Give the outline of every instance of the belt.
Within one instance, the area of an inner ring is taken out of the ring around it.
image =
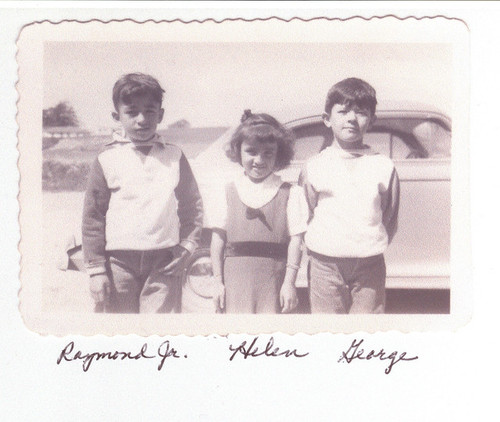
[[[288,243],[261,242],[249,241],[244,242],[227,242],[225,250],[225,257],[239,257],[243,256],[271,258],[278,259],[287,259]]]

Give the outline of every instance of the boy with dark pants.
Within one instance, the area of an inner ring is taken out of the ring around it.
[[[348,78],[334,85],[328,93],[323,118],[325,125],[333,131],[334,143],[307,162],[299,181],[304,187],[311,214],[305,239],[310,258],[310,300],[312,313],[383,313],[385,306],[385,285],[386,271],[383,253],[396,233],[399,202],[399,180],[393,163],[388,157],[378,154],[363,142],[363,136],[375,120],[376,92],[367,82],[356,78]]]
[[[201,197],[187,159],[178,147],[167,143],[155,132],[163,117],[162,101],[163,89],[153,77],[138,73],[125,75],[116,82],[113,89],[113,99],[115,110],[111,116],[122,125],[122,133],[113,133],[113,139],[98,156],[91,171],[84,203],[82,231],[85,263],[90,279],[90,289],[97,306],[108,312],[125,313],[158,313],[179,311],[181,287],[179,276],[188,258],[196,247],[201,231],[203,217]]]

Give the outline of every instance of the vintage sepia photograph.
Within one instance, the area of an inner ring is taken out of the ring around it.
[[[467,318],[467,283],[457,270],[463,252],[454,246],[466,200],[455,185],[468,174],[455,171],[467,157],[467,31],[461,22],[437,18],[408,22],[389,17],[373,21],[351,20],[206,22],[196,26],[177,22],[43,23],[25,27],[19,39],[19,123],[21,231],[21,279],[20,308],[27,326],[37,332],[53,334],[200,334],[238,332],[351,332],[355,330],[420,330],[455,327]]]
[[[494,312],[499,294],[496,241],[500,235],[497,167],[500,147],[494,134],[500,131],[496,93],[499,72],[500,12],[493,2],[0,2],[1,136],[2,329],[0,407],[8,420],[165,421],[435,421],[490,420],[495,413],[496,392],[487,381],[498,371]]]

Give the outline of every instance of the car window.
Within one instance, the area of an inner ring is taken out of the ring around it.
[[[451,156],[451,132],[435,121],[422,121],[413,128],[413,134],[421,145],[425,148],[428,153],[429,158],[446,158]]]
[[[365,142],[379,152],[387,155],[394,160],[440,158],[449,158],[451,153],[451,132],[439,121],[435,119],[407,118],[386,118],[377,120],[375,124],[365,136]]]
[[[322,121],[311,124],[300,126],[293,129],[296,140],[294,148],[294,160],[301,161],[305,161],[317,154],[327,146],[331,144],[332,135],[326,126],[325,126]]]
[[[324,142],[324,137],[316,135],[317,136],[311,136],[298,138],[295,145],[294,150],[294,160],[298,160],[303,161],[307,160],[318,153],[319,153]]]
[[[365,134],[364,143],[370,146],[374,150],[381,154],[387,155],[393,159],[404,159],[412,153],[412,149],[398,136],[389,132],[370,132]]]

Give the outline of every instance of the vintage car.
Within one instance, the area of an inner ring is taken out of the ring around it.
[[[405,103],[380,104],[377,110],[377,119],[365,137],[365,142],[380,153],[388,155],[395,163],[401,182],[401,191],[398,232],[386,253],[387,273],[387,289],[413,292],[422,291],[442,291],[449,296],[450,278],[450,207],[451,119],[444,114],[430,107]],[[289,167],[281,171],[282,178],[293,183],[297,182],[301,168],[305,161],[332,143],[332,132],[324,125],[320,114],[316,108],[316,113],[301,112],[273,114],[295,133],[296,139],[294,160]],[[191,162],[206,208],[216,209],[216,198],[220,198],[220,190],[237,171],[241,171],[238,165],[230,162],[225,155],[225,148],[232,132],[231,128]],[[183,302],[182,307],[184,312],[214,312],[211,296],[209,247],[211,234],[208,228],[203,230],[202,243],[191,258],[183,279]],[[303,263],[297,279],[300,303],[299,312],[307,312],[307,258],[305,253]],[[303,117],[290,118],[298,115]]]

